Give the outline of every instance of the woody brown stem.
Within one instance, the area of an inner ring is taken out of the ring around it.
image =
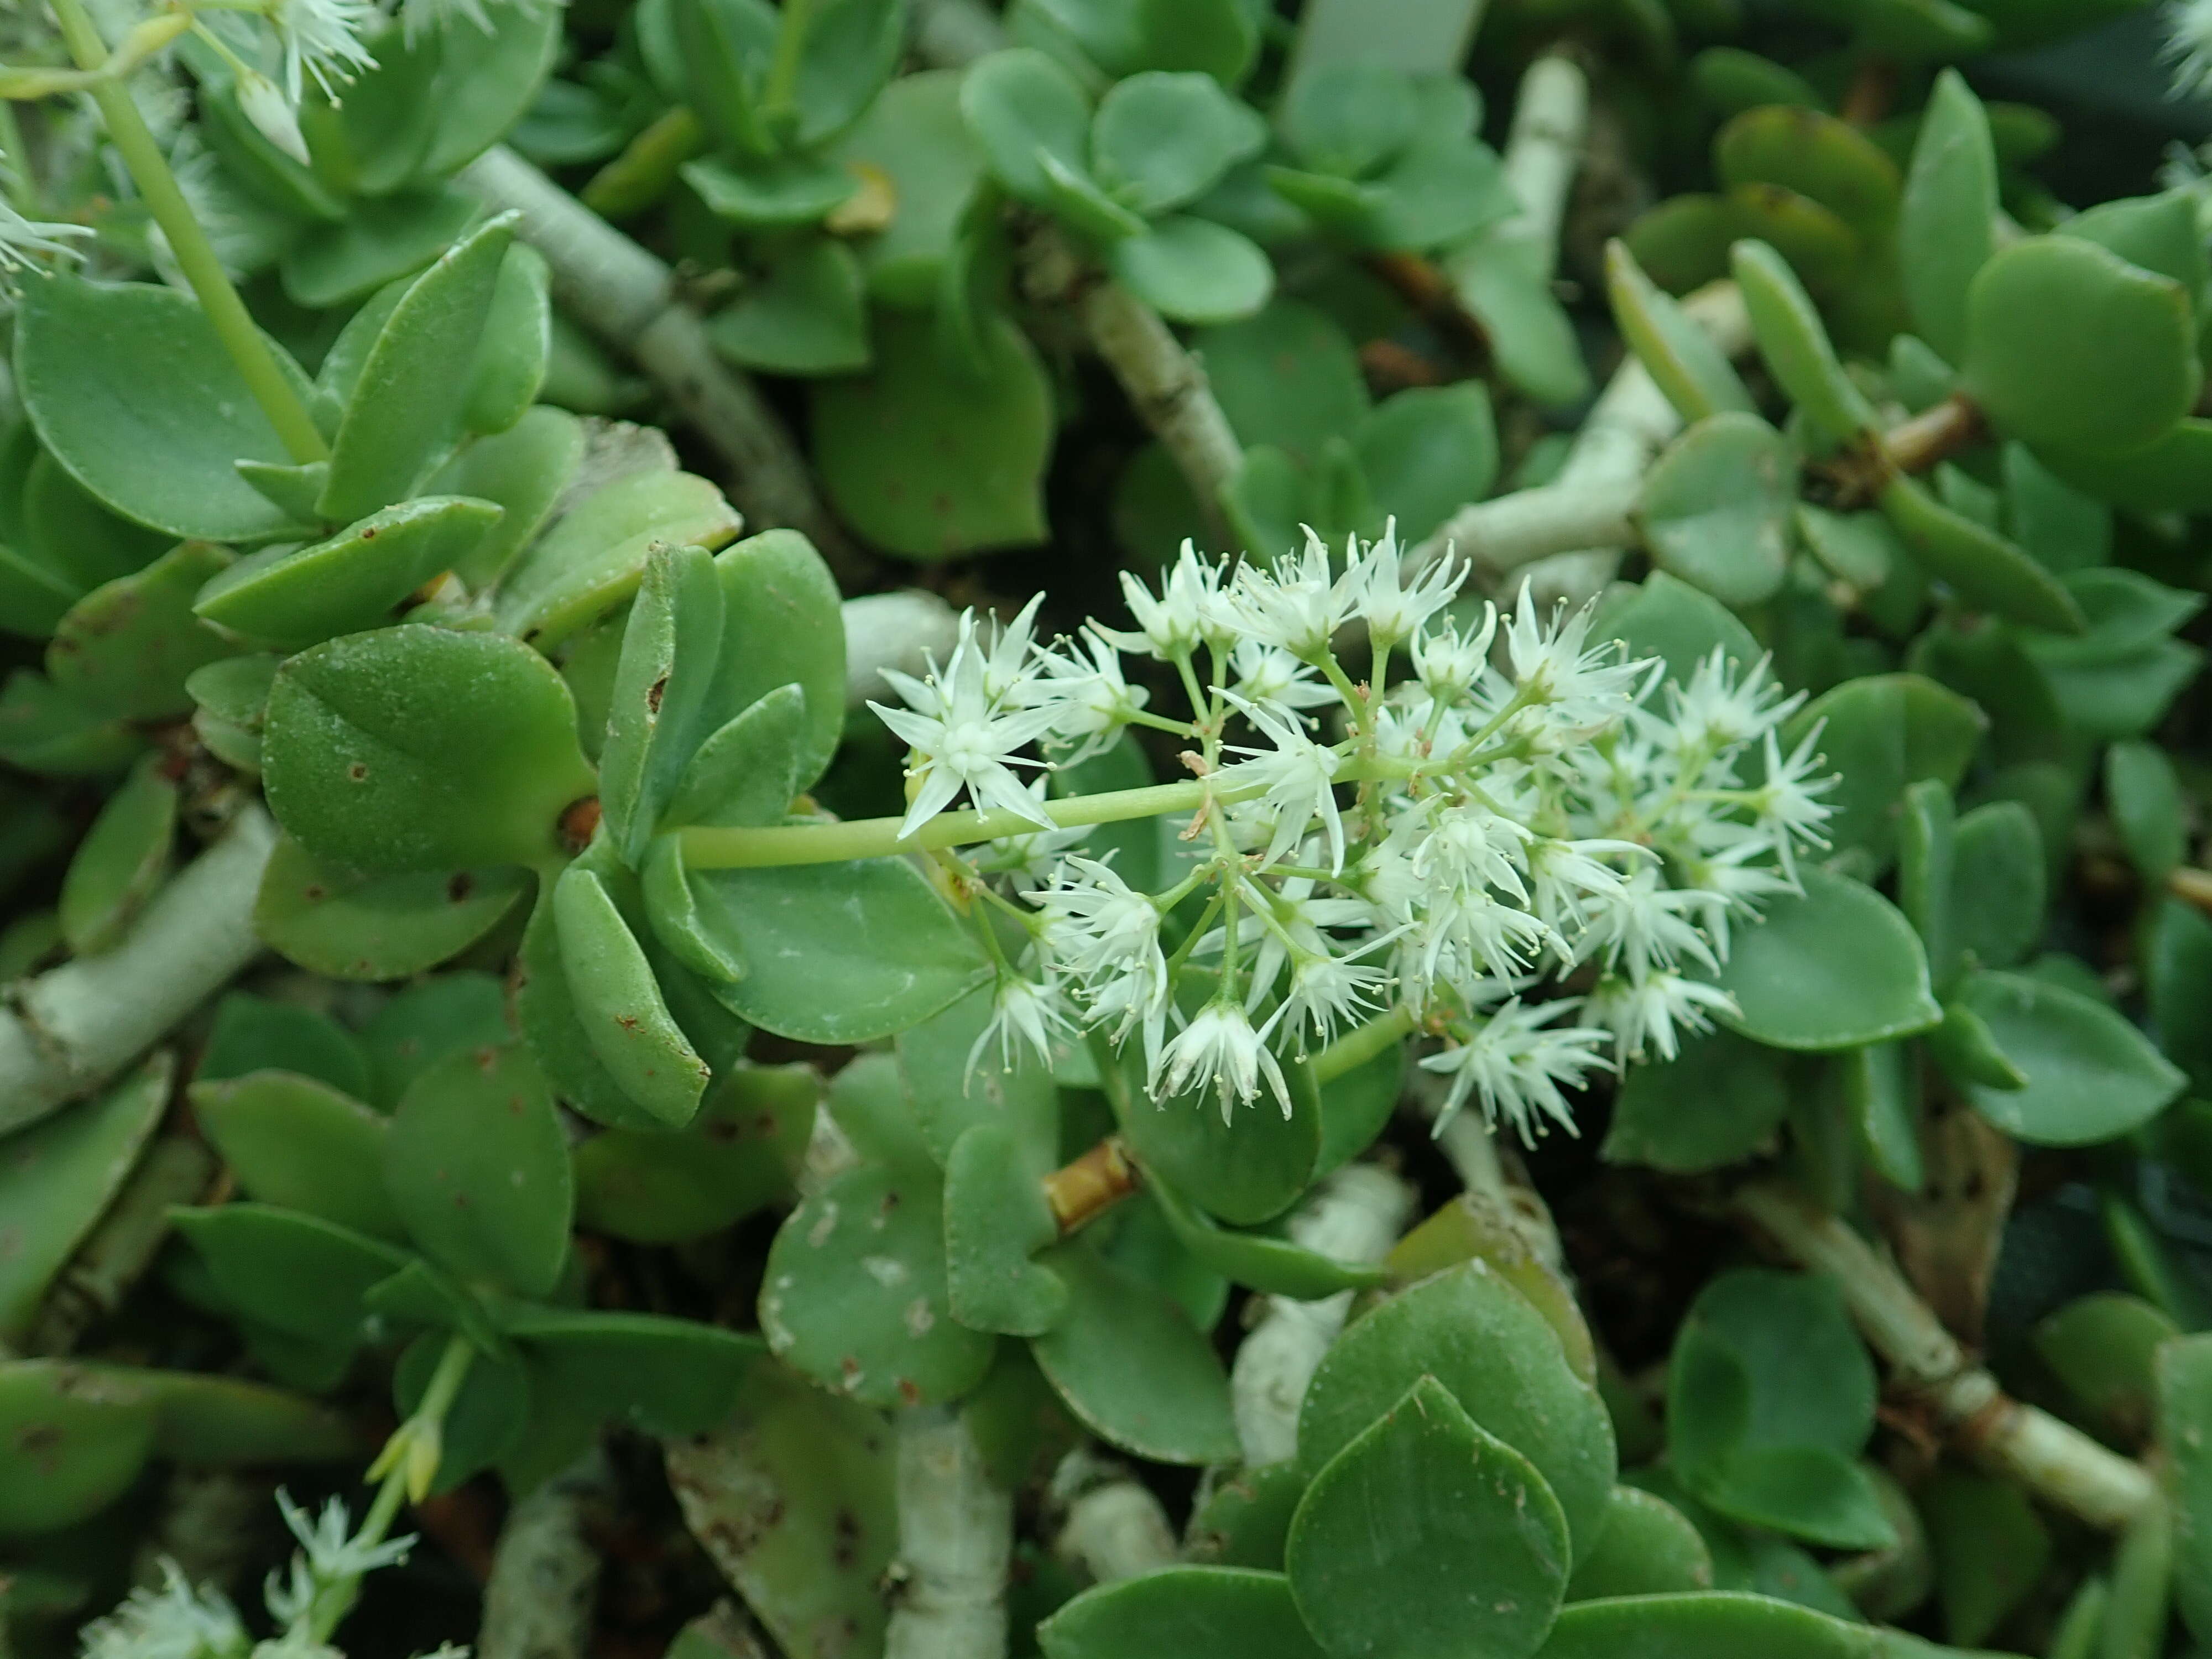
[[[1925,1408],[1962,1453],[1990,1470],[2014,1478],[2034,1495],[2100,1528],[2122,1528],[2157,1499],[2156,1482],[2141,1464],[2118,1455],[2049,1413],[2005,1395],[1990,1373],[1961,1346],[1896,1269],[1846,1224],[1784,1185],[1759,1182],[1738,1191],[1735,1209],[1800,1266],[1833,1280],[1869,1344],[1888,1365],[1890,1392]]]
[[[1870,54],[1861,60],[1846,90],[1839,109],[1842,118],[1856,127],[1871,127],[1887,118],[1894,105],[1900,78],[1900,67],[1895,59],[1879,53]]]
[[[1986,423],[1980,407],[1963,392],[1954,392],[1883,434],[1882,448],[1890,464],[1898,471],[1917,475],[1971,447],[1986,434]]]
[[[1413,309],[1473,351],[1486,354],[1489,349],[1487,333],[1478,318],[1462,304],[1449,276],[1438,264],[1420,253],[1409,251],[1391,251],[1368,255],[1363,262],[1370,272],[1389,287]]]
[[[1108,1136],[1073,1162],[1045,1176],[1043,1181],[1047,1199],[1062,1236],[1066,1237],[1138,1189],[1140,1176],[1118,1136]]]
[[[2170,872],[2166,879],[2168,890],[2185,902],[2209,915],[2212,915],[2212,872],[2191,866],[2180,866]]]

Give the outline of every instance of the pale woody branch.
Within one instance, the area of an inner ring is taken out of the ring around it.
[[[2018,1480],[2033,1495],[2100,1528],[2123,1528],[2157,1498],[2157,1485],[2147,1470],[2039,1408],[2012,1400],[1941,1322],[1901,1275],[1850,1226],[1784,1187],[1763,1182],[1738,1192],[1735,1207],[1800,1266],[1834,1280],[1869,1343],[1889,1367],[1891,1392],[1925,1405],[1967,1457]]]

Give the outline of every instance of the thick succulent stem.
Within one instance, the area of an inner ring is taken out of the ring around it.
[[[168,1133],[154,1141],[110,1206],[50,1289],[25,1346],[36,1356],[69,1353],[93,1326],[115,1310],[149,1267],[172,1231],[171,1209],[197,1202],[205,1193],[218,1168],[216,1156],[204,1143],[187,1133]]]
[[[1589,79],[1581,67],[1565,54],[1553,51],[1534,58],[1521,81],[1502,162],[1506,183],[1522,210],[1509,228],[1516,236],[1545,250],[1544,270],[1555,268],[1562,225],[1588,133],[1589,113]]]
[[[1621,548],[1632,542],[1625,516],[1657,454],[1683,428],[1679,414],[1641,363],[1632,356],[1615,373],[1578,434],[1559,476],[1549,485],[1463,507],[1416,549],[1416,566],[1431,562],[1456,548],[1472,562],[1477,580],[1492,586],[1522,564],[1492,567],[1485,554],[1467,551],[1499,543],[1498,524],[1510,526],[1513,539],[1503,544],[1506,552],[1522,550],[1522,561],[1542,560],[1524,575],[1540,602],[1580,603],[1599,592],[1618,568]],[[1749,319],[1735,283],[1723,280],[1699,290],[1683,302],[1686,310],[1729,356],[1747,349],[1751,343]],[[1623,527],[1570,552],[1553,550],[1577,524],[1593,517],[1592,500],[1612,505],[1621,516],[1607,521]]]
[[[898,1419],[896,1479],[900,1565],[904,1577],[885,1637],[884,1659],[999,1659],[1007,1649],[1005,1592],[1012,1551],[1013,1520],[1012,1495],[994,1481],[964,1419],[955,1407],[916,1407],[903,1411]]]
[[[1025,289],[1034,300],[1066,305],[1080,322],[1091,343],[1120,384],[1140,420],[1167,450],[1209,518],[1219,522],[1221,494],[1243,465],[1243,450],[1196,358],[1183,347],[1162,318],[1118,283],[1085,267],[1059,233],[1047,226],[1032,234],[1026,249]]]
[[[604,1452],[595,1446],[574,1464],[521,1499],[510,1511],[500,1536],[484,1596],[480,1632],[474,1651],[478,1659],[580,1659],[591,1644],[593,1606],[602,1559],[588,1534],[590,1512],[612,1498],[614,1476]]]
[[[1963,1453],[1985,1468],[2018,1480],[2035,1496],[2099,1528],[2121,1529],[2158,1499],[2156,1482],[2141,1464],[2122,1456],[2045,1412],[2008,1398],[1899,1273],[1856,1231],[1784,1186],[1759,1182],[1736,1194],[1736,1209],[1800,1266],[1832,1279],[1870,1345],[1889,1366],[1891,1390],[1927,1408]]]
[[[0,1014],[0,1135],[33,1121],[111,1079],[252,961],[262,948],[252,929],[252,909],[264,868],[275,842],[276,827],[257,805],[241,811],[224,835],[155,895],[120,945],[107,951],[72,960],[16,989],[12,1011]]]
[[[1173,1564],[1178,1554],[1174,1534],[1161,1500],[1126,1468],[1102,1458],[1087,1448],[1079,1448],[1063,1460],[1053,1480],[1054,1496],[1066,1499],[1066,1516],[1052,1542],[1054,1554],[1085,1571],[1097,1583],[1112,1583],[1158,1571]]]
[[[489,206],[521,214],[520,234],[544,256],[551,269],[556,291],[572,313],[637,361],[732,469],[731,497],[755,529],[782,525],[801,530],[845,581],[863,576],[865,562],[821,500],[792,435],[747,376],[724,365],[708,339],[698,314],[675,295],[673,271],[665,263],[601,219],[527,161],[504,146],[495,146],[463,171],[459,180]]]
[[[994,11],[977,0],[915,0],[912,8],[912,44],[916,57],[933,67],[953,68],[962,66],[1007,45],[1006,33]]]
[[[1297,1414],[1311,1377],[1348,1317],[1353,1293],[1347,1291],[1310,1303],[1270,1296],[1265,1314],[1240,1345],[1231,1370],[1232,1409],[1244,1462],[1251,1468],[1283,1461],[1296,1454]],[[1291,1237],[1307,1248],[1344,1261],[1369,1265],[1382,1261],[1412,1215],[1416,1196],[1404,1180],[1375,1164],[1352,1164],[1323,1181],[1311,1202],[1291,1223]]]
[[[1442,552],[1443,545],[1472,566],[1479,580],[1493,587],[1506,575],[1534,562],[1583,549],[1632,545],[1640,538],[1632,517],[1643,487],[1641,473],[1591,478],[1587,483],[1563,479],[1554,484],[1516,491],[1462,507],[1442,529],[1420,550]]]
[[[883,675],[887,669],[920,677],[927,672],[930,658],[947,659],[957,641],[958,617],[941,597],[921,589],[905,589],[847,599],[842,607],[847,661],[846,705],[848,712],[893,695]]]

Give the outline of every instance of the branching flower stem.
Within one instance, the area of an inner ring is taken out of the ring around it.
[[[129,170],[193,292],[249,390],[295,462],[303,465],[328,459],[329,447],[222,267],[220,258],[179,188],[162,152],[122,81],[102,78],[88,88],[115,148]],[[74,58],[87,72],[100,69],[110,54],[82,0],[52,0],[54,14]]]
[[[1036,827],[1032,820],[1012,811],[963,809],[940,813],[910,837],[900,836],[901,817],[885,817],[835,823],[742,828],[694,827],[679,831],[687,866],[695,869],[763,867],[834,862],[963,846],[1026,833]],[[1078,828],[1197,810],[1209,797],[1225,804],[1255,797],[1263,791],[1256,785],[1229,787],[1194,781],[1057,799],[1043,804],[1042,811],[1058,828]]]
[[[382,1481],[353,1543],[357,1552],[372,1552],[386,1539],[404,1503],[427,1496],[441,1458],[444,1422],[471,1370],[477,1349],[465,1335],[451,1334],[415,1413],[395,1431],[370,1470],[370,1478]],[[309,1617],[308,1633],[316,1643],[327,1642],[358,1599],[359,1577],[331,1582],[318,1598]]]

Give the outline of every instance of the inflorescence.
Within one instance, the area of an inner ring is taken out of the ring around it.
[[[1273,566],[1207,558],[1186,544],[1155,591],[1123,574],[1134,632],[1087,623],[1076,639],[1037,640],[1036,600],[1004,627],[966,615],[950,659],[923,678],[890,677],[907,708],[872,707],[909,749],[908,836],[959,798],[1029,818],[1038,829],[939,860],[1004,921],[994,1014],[975,1053],[1040,1054],[1081,1032],[1135,1046],[1154,1099],[1211,1091],[1224,1115],[1266,1091],[1287,1115],[1293,1097],[1282,1062],[1382,1019],[1443,1039],[1420,1063],[1450,1079],[1439,1124],[1472,1097],[1526,1137],[1572,1121],[1563,1091],[1647,1054],[1666,1059],[1733,1004],[1712,980],[1727,960],[1732,925],[1755,917],[1767,896],[1795,890],[1799,855],[1826,846],[1817,729],[1784,747],[1778,729],[1802,700],[1778,687],[1766,664],[1737,665],[1716,649],[1681,685],[1612,641],[1592,643],[1593,609],[1541,617],[1525,588],[1511,614],[1462,598],[1449,562],[1410,573],[1390,531],[1377,542],[1351,541],[1340,564],[1317,537]],[[1045,811],[1048,777],[1107,749],[1133,726],[1173,733],[1201,788],[1157,891],[1134,887],[1115,861],[1074,849],[1085,831],[1057,828]],[[1126,656],[1171,666],[1190,714],[1167,717],[1123,671]],[[1335,642],[1358,624],[1372,651],[1364,680],[1353,682]]]

